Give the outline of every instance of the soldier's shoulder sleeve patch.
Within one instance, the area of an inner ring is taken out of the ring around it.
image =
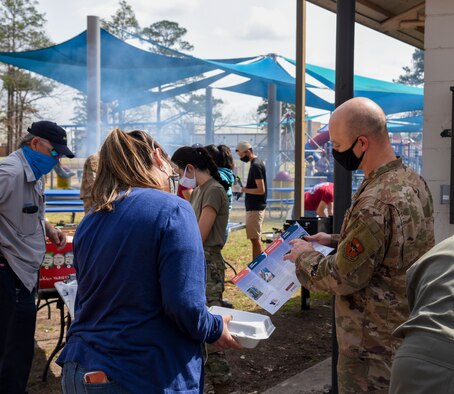
[[[380,230],[378,225],[371,220],[367,224],[361,220],[356,220],[353,226],[349,227],[338,245],[338,251],[336,261],[340,274],[346,274],[355,271],[365,264],[370,264],[374,265],[374,261],[370,261],[370,256],[376,256],[377,252],[382,249],[384,242],[384,235],[383,230]]]
[[[352,238],[350,241],[345,244],[344,252],[344,256],[348,259],[354,261],[360,254],[364,252],[364,248],[361,242],[358,238]]]

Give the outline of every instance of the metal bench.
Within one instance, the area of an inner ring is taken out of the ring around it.
[[[52,213],[67,212],[71,213],[84,212],[84,210],[83,206],[78,207],[72,206],[68,206],[64,207],[50,207],[45,210],[48,213]]]
[[[46,207],[52,207],[57,206],[62,207],[79,206],[83,206],[83,201],[81,200],[49,200],[51,201],[46,201]]]
[[[69,190],[61,189],[49,189],[45,190],[46,202],[46,213],[63,213],[67,212],[72,214],[72,222],[74,222],[75,214],[79,212],[84,212],[83,202],[80,198],[80,190],[76,189],[67,189]]]
[[[286,216],[288,212],[289,206],[291,206],[295,203],[293,198],[267,198],[267,208],[269,215],[270,218],[272,218],[272,211],[279,211],[280,215],[279,218],[281,218],[285,215]]]

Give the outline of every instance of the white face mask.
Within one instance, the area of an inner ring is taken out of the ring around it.
[[[183,176],[179,180],[179,184],[187,188],[194,189],[197,185],[196,179],[194,173],[194,178],[190,178],[186,177],[187,167],[186,165]]]

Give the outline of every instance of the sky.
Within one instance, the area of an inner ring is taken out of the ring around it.
[[[295,59],[296,0],[232,0],[226,1],[212,0],[128,0],[134,11],[141,27],[146,27],[155,22],[166,19],[177,22],[188,31],[185,38],[195,47],[192,55],[203,58],[230,58],[274,53]],[[379,33],[360,25],[356,24],[355,37],[355,74],[390,81],[397,78],[402,72],[402,67],[410,65],[414,47]],[[85,30],[87,15],[95,15],[108,21],[118,8],[118,0],[39,0],[37,7],[39,11],[46,14],[48,35],[57,44],[69,39]],[[335,62],[335,41],[336,23],[335,14],[307,2],[306,62],[323,67],[334,68]],[[213,95],[224,100],[224,106],[232,121],[248,121],[261,99],[215,90]],[[53,114],[52,104],[49,109],[49,116],[53,116],[60,123],[67,123],[72,115],[70,98],[72,93],[69,89],[61,93],[61,101],[66,103],[63,107],[60,103]]]

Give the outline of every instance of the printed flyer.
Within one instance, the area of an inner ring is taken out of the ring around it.
[[[296,276],[294,263],[289,260],[284,260],[284,256],[292,249],[288,242],[293,239],[302,238],[309,234],[297,222],[284,232],[263,252],[246,267],[233,278],[232,282],[251,299],[271,314],[274,314],[301,286]],[[333,249],[313,242],[314,249],[325,255],[329,254]]]

